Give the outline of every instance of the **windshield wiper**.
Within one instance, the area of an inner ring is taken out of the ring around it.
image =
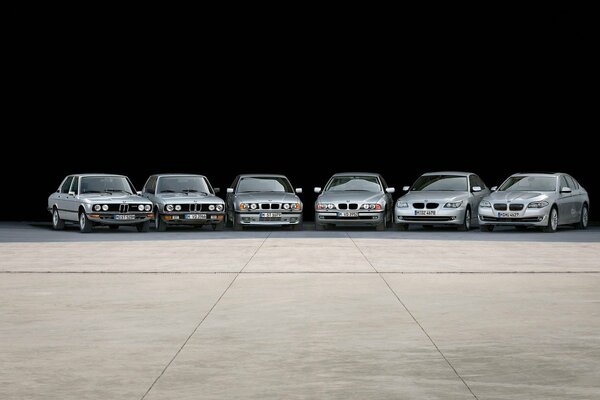
[[[125,190],[117,189],[106,189],[105,188],[104,193],[108,193],[111,194],[115,192],[121,192],[129,194],[131,194],[131,193]]]
[[[168,189],[166,190],[161,190],[160,193],[175,193],[175,191],[173,190]]]
[[[86,190],[88,191],[83,191],[82,194],[93,193],[102,193],[101,191],[95,190]]]

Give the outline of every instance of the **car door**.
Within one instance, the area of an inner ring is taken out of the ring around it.
[[[67,207],[67,199],[70,188],[73,180],[73,176],[67,176],[59,188],[59,192],[56,197],[56,204],[59,214],[60,218],[67,220],[72,220],[72,216],[71,216]]]
[[[67,194],[64,203],[64,207],[66,210],[69,219],[74,220],[78,220],[79,198],[79,176],[74,176]]]
[[[572,220],[571,222],[574,223],[579,222],[581,215],[584,198],[581,188],[577,182],[569,175],[564,175],[568,185],[572,189],[571,195],[571,199],[570,203]]]
[[[565,224],[573,222],[572,207],[573,197],[572,192],[568,193],[568,192],[563,193],[562,190],[566,187],[568,188],[569,186],[566,179],[564,175],[560,175],[558,183],[558,189],[557,204],[559,216],[559,224]]]

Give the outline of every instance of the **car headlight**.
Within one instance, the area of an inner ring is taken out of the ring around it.
[[[486,208],[490,208],[491,206],[491,205],[490,201],[484,200],[483,199],[480,203],[479,207]]]
[[[444,208],[457,208],[461,206],[462,205],[462,201],[459,201],[455,202],[449,202],[445,203]]]
[[[215,209],[215,205],[211,204],[211,206],[210,204],[208,208],[209,210],[210,211],[214,211]]]
[[[98,205],[94,205],[93,209],[95,210],[93,211],[100,211],[101,209],[101,205],[97,204]]]
[[[108,211],[109,207],[109,206],[105,204],[106,205],[102,205],[102,210],[104,211]]]
[[[247,209],[248,207],[248,205],[242,202],[242,203],[239,204],[239,208],[242,210]]]
[[[138,210],[140,211],[144,211],[144,206],[145,205],[141,204],[139,205],[138,206]]]
[[[300,203],[292,203],[291,206],[292,209],[300,209],[301,207]]]
[[[407,202],[399,201],[396,203],[396,207],[399,208],[408,208],[409,206]]]
[[[362,207],[364,209],[368,209],[373,205],[367,204],[363,204]]]
[[[250,209],[254,210],[255,209],[257,208],[257,204],[253,203],[251,204],[250,205]]]
[[[217,206],[216,204],[216,211],[221,211],[223,210],[223,206],[222,204],[218,204]]]
[[[290,204],[286,203],[284,205],[283,203],[283,208],[287,210],[290,209]]]
[[[174,207],[176,211],[180,211],[182,209],[181,205],[175,205],[175,207]]]
[[[326,205],[326,208],[330,210],[334,208],[334,205],[330,203]]]
[[[150,211],[152,207],[151,205],[145,205],[145,211]]]
[[[166,210],[170,212],[173,211],[174,207],[172,204],[168,204],[170,205],[166,205],[165,208]]]
[[[528,204],[527,208],[542,208],[547,206],[550,204],[546,201],[537,201]]]

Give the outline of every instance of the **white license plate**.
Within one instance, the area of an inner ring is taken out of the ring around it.
[[[436,211],[434,210],[415,210],[415,215],[418,216],[434,216],[436,215]]]
[[[512,218],[519,217],[519,213],[517,212],[498,212],[498,218]]]
[[[338,215],[340,217],[357,217],[359,216],[358,212],[339,212]]]
[[[186,214],[185,218],[187,219],[194,220],[206,219],[206,214]]]
[[[114,219],[117,220],[133,220],[135,219],[135,215],[114,215]]]
[[[278,218],[282,216],[282,214],[280,213],[276,213],[264,212],[266,213],[261,213],[260,216],[262,218]]]

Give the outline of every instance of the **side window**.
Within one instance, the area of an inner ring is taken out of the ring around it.
[[[68,176],[63,183],[60,190],[61,193],[68,193],[73,179],[73,176]]]
[[[238,184],[239,178],[240,177],[236,177],[232,183],[230,187],[234,189],[234,193],[235,192],[237,184]]]
[[[565,187],[569,186],[564,175],[561,175],[560,179],[559,190],[562,190],[563,187]]]
[[[483,189],[484,187],[481,181],[478,176],[474,175],[470,175],[469,177],[470,185],[470,191],[474,190],[473,189],[473,187],[478,186],[482,188]]]
[[[384,191],[388,188],[388,186],[386,182],[382,176],[380,174],[379,178],[382,184]]]
[[[571,176],[567,175],[565,176],[569,187],[573,190],[575,190],[579,188],[578,184],[577,183]]]
[[[70,191],[75,193],[77,195],[79,194],[78,190],[79,184],[79,177],[74,177],[71,184]]]
[[[474,176],[476,179],[478,183],[478,184],[482,189],[482,190],[486,188],[486,186],[482,179],[479,176],[475,175]]]
[[[153,194],[155,194],[156,189],[157,177],[155,176],[151,176],[146,183],[144,188],[146,192]]]

